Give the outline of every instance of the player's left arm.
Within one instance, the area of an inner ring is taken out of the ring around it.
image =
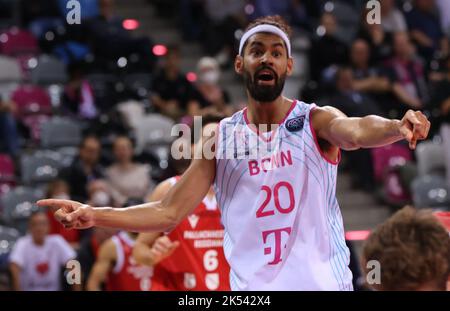
[[[418,111],[409,110],[401,120],[389,119],[373,115],[360,118],[352,117],[348,117],[343,113],[337,109],[332,107],[316,107],[311,114],[311,121],[317,136],[321,139],[326,141],[333,146],[346,150],[355,150],[361,148],[367,148],[378,147],[394,143],[404,139],[408,141],[411,149],[415,149],[418,140],[422,140],[427,138],[431,124],[422,112]]]
[[[113,267],[113,265],[117,259],[116,247],[112,239],[107,239],[101,246],[99,250],[99,254],[90,274],[86,287],[87,291],[101,291],[101,284],[107,280],[108,274]]]

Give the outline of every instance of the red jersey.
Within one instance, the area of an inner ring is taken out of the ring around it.
[[[223,252],[223,242],[224,230],[220,220],[220,212],[214,196],[212,200],[205,197],[195,210],[176,227],[168,236],[173,241],[179,241],[180,245],[171,256],[162,261],[155,267],[152,290],[178,290],[182,291],[191,290],[200,291],[219,290],[226,291],[230,290],[229,281],[229,273],[230,269]],[[174,185],[179,179],[179,177],[174,177],[168,180]]]
[[[113,291],[149,291],[151,287],[151,278],[153,274],[153,268],[148,266],[138,265],[132,256],[132,251],[135,241],[125,232],[120,232],[111,238],[115,244],[117,255],[116,264],[113,269],[109,274],[106,284],[106,290]]]

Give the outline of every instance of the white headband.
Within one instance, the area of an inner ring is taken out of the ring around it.
[[[275,26],[268,24],[263,24],[252,28],[245,33],[242,37],[240,41],[239,51],[239,55],[242,55],[242,51],[245,44],[248,39],[253,35],[257,33],[262,33],[262,32],[275,34],[282,38],[285,43],[287,48],[288,56],[291,57],[291,48],[290,41],[285,32],[283,31],[279,28]]]

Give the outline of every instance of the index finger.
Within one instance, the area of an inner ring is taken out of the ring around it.
[[[40,207],[51,207],[62,208],[67,211],[72,211],[79,203],[75,201],[68,200],[54,199],[43,199],[45,200],[40,200],[36,202],[36,205]]]

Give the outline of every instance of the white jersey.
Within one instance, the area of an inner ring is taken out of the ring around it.
[[[232,290],[352,290],[352,274],[349,268],[350,254],[345,242],[343,223],[338,203],[335,195],[338,158],[335,162],[326,159],[320,149],[310,122],[310,113],[315,106],[295,100],[285,119],[275,131],[266,133],[259,132],[248,124],[246,108],[220,122],[216,158],[216,176],[214,184],[217,200],[222,213],[222,222],[225,228],[224,251],[231,268],[230,283]]]

